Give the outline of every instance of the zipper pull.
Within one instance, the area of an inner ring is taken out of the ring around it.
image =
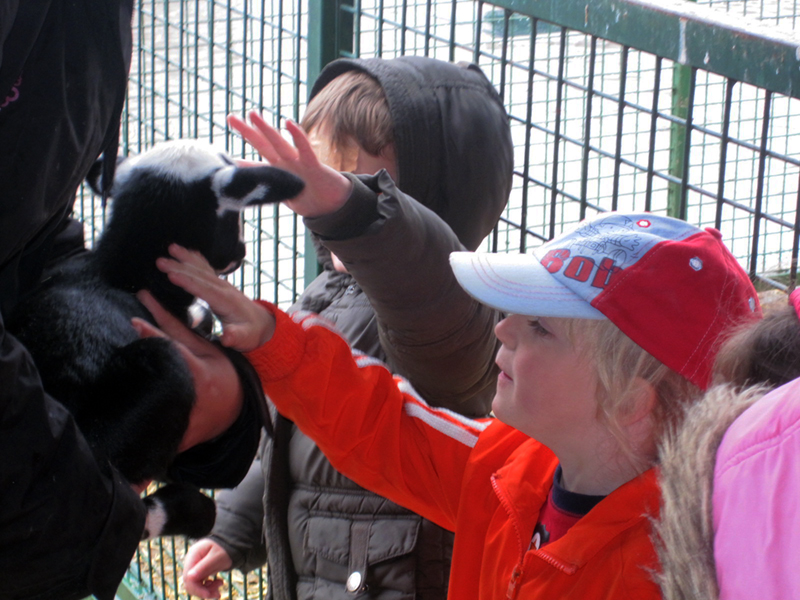
[[[515,566],[508,588],[507,593],[507,599],[512,600],[516,597],[517,591],[517,586],[520,577],[522,573],[522,569],[520,564]]]

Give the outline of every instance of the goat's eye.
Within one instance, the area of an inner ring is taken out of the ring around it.
[[[233,160],[225,154],[223,153],[219,153],[218,155],[222,161],[231,166],[235,166],[235,164]]]

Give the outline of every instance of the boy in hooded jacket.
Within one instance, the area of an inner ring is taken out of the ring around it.
[[[247,352],[274,404],[317,442],[335,466],[364,485],[456,532],[449,595],[457,600],[535,598],[660,599],[654,573],[658,567],[650,526],[660,503],[656,471],[658,440],[708,385],[719,340],[736,324],[760,317],[760,309],[753,285],[714,229],[701,230],[677,219],[651,214],[604,213],[534,250],[533,255],[505,255],[455,252],[450,261],[458,281],[474,297],[509,315],[496,326],[500,373],[492,406],[496,419],[470,420],[450,411],[430,407],[403,378],[395,377],[375,360],[349,348],[328,322],[314,314],[289,315],[266,303],[255,303],[215,275],[199,255],[174,246],[158,265],[176,283],[204,298],[223,321],[223,343]],[[302,157],[311,153],[297,128],[290,127]],[[283,144],[274,131],[265,133],[273,147]],[[307,189],[323,183],[306,177]]]
[[[471,417],[487,416],[496,377],[494,328],[499,313],[474,301],[457,285],[446,260],[451,251],[476,248],[494,227],[508,199],[513,168],[513,153],[507,116],[495,90],[477,66],[416,57],[392,59],[338,60],[325,67],[314,85],[303,125],[321,161],[346,175],[353,189],[344,205],[320,214],[302,213],[316,243],[323,270],[289,311],[313,311],[331,320],[355,348],[386,363],[408,378],[431,403]],[[274,436],[264,436],[260,456],[239,488],[218,494],[218,519],[212,534],[192,547],[184,562],[186,588],[192,594],[214,598],[221,582],[209,577],[233,566],[247,571],[267,563],[272,598],[347,598],[364,592],[440,599],[446,596],[453,533],[358,486],[333,468],[313,441],[273,409]],[[293,169],[272,155],[263,155],[277,166]],[[234,120],[234,129],[247,126]]]

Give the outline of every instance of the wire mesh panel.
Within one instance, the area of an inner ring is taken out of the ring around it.
[[[514,190],[501,227],[487,245],[492,250],[521,251],[547,240],[581,219],[602,210],[649,210],[672,214],[698,225],[719,227],[731,249],[753,276],[781,288],[795,280],[798,185],[797,139],[789,124],[800,108],[796,98],[761,87],[763,73],[774,66],[757,54],[731,78],[708,71],[735,49],[734,34],[709,37],[699,58],[696,46],[689,46],[685,25],[676,26],[674,51],[662,54],[637,48],[641,38],[671,25],[670,19],[657,13],[635,14],[622,3],[559,3],[557,9],[532,2],[474,2],[469,0],[396,2],[362,0],[345,9],[355,16],[353,53],[363,57],[417,53],[447,60],[469,60],[479,64],[502,93],[511,118],[517,165]],[[769,20],[790,32],[796,16],[795,3],[765,3],[757,13],[752,5],[731,2],[709,6],[752,18],[747,28],[755,28],[757,19]],[[705,6],[679,16],[684,20],[702,22],[711,13]],[[733,29],[730,17],[718,26]],[[571,26],[578,12],[580,29]],[[604,39],[616,27],[622,32]],[[660,45],[673,49],[668,38]]]
[[[207,0],[140,0],[134,18],[134,48],[128,97],[122,123],[120,156],[135,154],[162,140],[180,138],[193,138],[207,141],[236,157],[255,159],[257,155],[236,135],[232,135],[226,123],[226,116],[231,113],[242,115],[251,110],[260,111],[268,121],[278,124],[285,118],[298,119],[301,102],[306,95],[304,68],[305,40],[300,34],[306,14],[301,3],[266,0],[240,0],[224,2]],[[236,282],[250,294],[286,305],[295,299],[303,280],[303,237],[294,213],[282,207],[270,206],[245,210],[244,232],[249,252],[244,268],[235,275]],[[84,191],[79,195],[77,210],[87,221],[87,237],[92,243],[102,227],[106,215],[98,200]]]
[[[233,113],[243,116],[253,109],[263,114],[266,120],[278,125],[285,118],[298,119],[306,93],[306,42],[305,35],[307,8],[300,2],[261,0],[214,1],[210,0],[139,0],[133,21],[134,42],[128,98],[122,123],[120,155],[135,154],[164,139],[195,138],[210,142],[235,157],[257,159],[257,155],[227,128],[226,115]],[[302,290],[304,275],[304,238],[302,225],[291,211],[280,205],[246,209],[243,219],[243,232],[248,254],[243,267],[231,277],[251,297],[261,297],[287,307]],[[189,543],[182,538],[166,538],[142,544],[130,567],[123,593],[140,598],[172,598],[187,597],[182,589],[180,565]],[[224,574],[228,597],[266,598],[265,580],[260,570],[246,576],[238,572]],[[83,192],[79,196],[78,209],[85,218],[90,241],[102,229],[105,213],[98,200]]]
[[[258,110],[276,125],[302,116],[309,81],[326,61],[337,56],[386,57],[413,54],[477,63],[500,92],[509,114],[515,150],[515,172],[511,199],[495,232],[484,242],[483,250],[524,253],[586,217],[605,210],[647,210],[679,216],[697,225],[717,227],[736,256],[757,280],[784,289],[796,283],[800,189],[800,129],[791,126],[800,109],[800,68],[794,26],[800,11],[795,0],[763,0],[759,3],[710,0],[689,6],[665,1],[653,6],[628,0],[537,2],[521,0],[299,0],[140,0],[134,19],[134,47],[129,95],[123,122],[121,154],[137,152],[162,139],[182,137],[206,139],[237,157],[256,157],[226,125],[226,114]],[[249,210],[245,216],[248,262],[233,278],[248,294],[289,306],[313,271],[301,221],[283,207]],[[137,597],[182,598],[179,565],[187,544],[182,540],[167,539],[143,545],[129,571],[127,593]],[[265,598],[267,592],[261,572],[244,575],[227,573],[223,598]],[[90,241],[101,230],[105,212],[94,197],[82,191],[76,208],[85,220]]]
[[[772,26],[777,26],[787,31],[792,31],[795,27],[800,16],[800,7],[797,0],[778,0],[758,2],[747,2],[743,0],[700,0],[698,3],[707,5],[711,7],[744,17],[750,21],[757,20],[768,23]]]

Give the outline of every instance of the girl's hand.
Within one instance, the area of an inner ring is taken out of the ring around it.
[[[339,172],[321,163],[313,150],[307,135],[297,124],[291,121],[286,121],[286,128],[292,136],[294,146],[282,137],[279,131],[269,125],[255,112],[250,112],[249,117],[252,127],[234,115],[228,115],[228,124],[241,134],[244,139],[251,144],[270,165],[286,170],[300,177],[306,184],[304,189],[294,200],[284,202],[291,210],[304,217],[314,217],[334,212],[344,205],[352,192],[352,183]]]
[[[220,278],[202,255],[198,252],[188,250],[173,243],[168,249],[172,258],[159,258],[156,262],[157,267],[168,275],[171,282],[183,288],[191,294],[205,300],[214,314],[219,318],[223,328],[223,332],[220,338],[222,345],[243,352],[254,350],[268,341],[274,333],[275,320],[272,314],[264,307],[254,302],[227,281]]]

